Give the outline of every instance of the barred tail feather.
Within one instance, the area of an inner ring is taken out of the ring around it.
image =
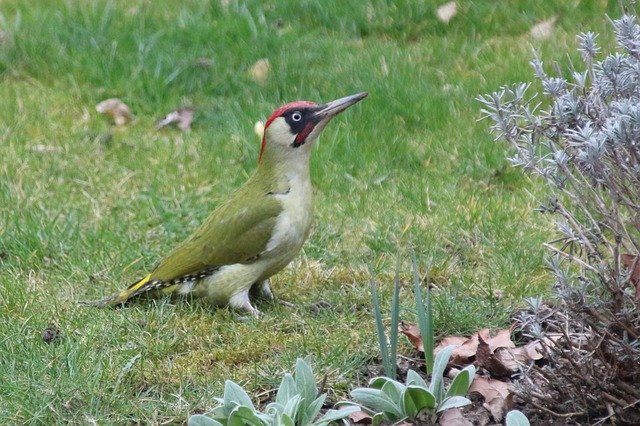
[[[153,289],[157,288],[157,281],[151,281],[151,273],[145,277],[134,283],[126,289],[98,301],[80,302],[81,305],[99,307],[112,306],[124,303],[134,297]]]

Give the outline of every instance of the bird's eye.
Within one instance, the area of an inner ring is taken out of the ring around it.
[[[294,112],[291,117],[293,121],[298,122],[302,119],[302,117],[301,113],[297,112]]]

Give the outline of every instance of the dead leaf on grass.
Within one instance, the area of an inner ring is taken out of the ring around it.
[[[184,107],[171,112],[164,117],[156,123],[156,129],[161,129],[171,124],[175,123],[180,130],[187,132],[191,130],[191,124],[193,120],[194,112],[192,108],[188,107]]]
[[[52,153],[61,152],[62,150],[60,147],[56,146],[41,144],[37,144],[33,146],[32,145],[31,150],[36,153]]]
[[[196,60],[196,64],[198,67],[205,68],[210,68],[214,65],[214,61],[212,58],[206,57],[200,57]]]
[[[128,105],[127,105],[119,99],[115,98],[110,98],[101,102],[96,105],[96,111],[102,114],[104,114],[111,118],[112,122],[117,126],[123,126],[130,122],[135,118]]]
[[[439,7],[436,12],[438,19],[445,24],[448,24],[451,19],[457,14],[457,4],[454,0]]]
[[[549,38],[552,34],[554,29],[555,23],[557,20],[557,16],[554,16],[549,19],[536,23],[530,30],[530,34],[534,39],[543,40]]]
[[[381,56],[380,61],[380,66],[382,75],[385,76],[385,77],[389,75],[389,68],[387,64],[386,58],[383,56]]]
[[[256,122],[254,125],[254,132],[258,137],[261,141],[262,140],[264,133],[264,123],[261,121],[256,121]]]
[[[404,334],[408,338],[411,343],[413,347],[419,351],[424,352],[424,347],[422,338],[420,334],[419,326],[401,320],[397,330]]]
[[[254,63],[250,70],[250,74],[254,81],[263,86],[266,82],[271,69],[271,65],[269,59],[263,57]]]
[[[485,401],[483,405],[491,414],[496,421],[500,422],[504,416],[506,412],[514,406],[514,402],[511,384],[506,382],[481,376],[476,376],[468,392],[477,392],[483,397]]]

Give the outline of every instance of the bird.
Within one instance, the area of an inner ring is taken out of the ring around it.
[[[313,145],[325,127],[336,115],[365,98],[369,93],[362,92],[323,104],[307,101],[295,101],[277,108],[265,122],[258,163],[254,174],[211,213],[194,232],[165,256],[148,274],[125,289],[103,299],[82,304],[100,307],[121,305],[144,294],[190,295],[197,298],[202,298],[213,305],[245,311],[256,317],[262,313],[251,304],[250,295],[274,300],[268,279],[289,264],[300,251],[310,232],[313,214],[313,190],[310,178],[310,159]]]

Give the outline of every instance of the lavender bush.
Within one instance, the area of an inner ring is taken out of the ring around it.
[[[631,15],[612,21],[618,47],[616,52],[600,58],[596,34],[589,32],[578,36],[583,65],[581,71],[572,67],[569,78],[564,78],[559,70],[551,77],[537,55],[532,62],[535,77],[542,83],[542,94],[530,94],[530,84],[522,84],[480,97],[484,115],[493,122],[491,129],[498,138],[509,142],[515,153],[510,162],[545,180],[552,196],[539,210],[557,215],[558,237],[546,245],[550,251],[548,264],[556,279],[557,304],[553,308],[537,303],[519,317],[522,333],[542,340],[548,364],[528,369],[519,389],[520,395],[542,410],[566,418],[639,424],[640,418],[640,316],[634,278],[630,271],[635,270],[640,241],[640,26]]]

